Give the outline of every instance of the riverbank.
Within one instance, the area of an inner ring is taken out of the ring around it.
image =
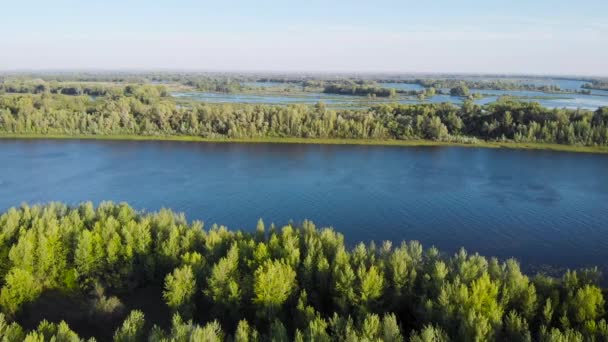
[[[260,143],[293,144],[317,144],[340,145],[364,145],[417,147],[418,146],[446,146],[519,149],[559,151],[585,153],[608,153],[608,146],[585,146],[542,143],[503,142],[479,141],[475,143],[464,143],[424,140],[400,140],[358,139],[318,138],[290,138],[274,137],[252,138],[207,138],[195,136],[154,136],[132,135],[73,135],[51,134],[47,135],[35,134],[0,134],[0,139],[53,139],[116,140],[141,141],[175,141],[221,143]]]

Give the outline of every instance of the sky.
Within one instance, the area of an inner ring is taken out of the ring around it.
[[[608,0],[521,0],[499,1],[438,0],[362,1],[356,0],[258,1],[134,0],[37,0],[0,0],[0,71],[34,70],[150,70],[286,72],[384,72],[425,73],[429,72],[580,75],[608,76]]]

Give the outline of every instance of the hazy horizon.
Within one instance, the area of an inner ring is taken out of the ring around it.
[[[476,1],[423,3],[406,1],[373,4],[357,1],[336,1],[329,4],[319,1],[291,4],[276,1],[211,3],[183,0],[163,5],[138,0],[125,3],[116,0],[86,2],[61,0],[56,2],[32,1],[6,4],[0,16],[0,28],[5,33],[0,40],[0,72],[61,72],[76,71],[103,72],[110,71],[139,72],[143,71],[249,73],[351,73],[448,74],[598,76],[608,76],[608,24],[603,16],[608,10],[608,1],[590,0],[573,3],[566,1],[513,1],[504,5]]]
[[[66,69],[62,68],[52,69],[18,68],[20,69],[0,69],[0,74],[7,75],[44,75],[67,74],[76,74],[80,73],[87,74],[146,74],[150,73],[185,74],[223,75],[260,76],[275,75],[301,77],[314,76],[369,76],[412,77],[441,76],[456,77],[460,76],[481,77],[503,77],[507,78],[530,77],[547,78],[545,77],[562,78],[593,78],[595,77],[604,78],[608,77],[608,73],[602,74],[570,74],[548,73],[518,73],[484,72],[460,72],[438,71],[433,72],[415,71],[358,71],[354,70],[348,71],[335,71],[329,70],[325,71],[305,70],[240,70],[236,69],[216,70],[192,69],[151,68],[131,69],[110,68],[104,69],[99,68],[77,69]]]

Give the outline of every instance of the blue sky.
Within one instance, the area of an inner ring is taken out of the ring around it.
[[[161,69],[236,71],[348,71],[371,72],[462,72],[608,75],[608,0],[563,1],[534,0],[491,1],[297,1],[151,1],[127,0],[35,1],[21,0],[2,3],[0,10],[0,70],[39,69]]]

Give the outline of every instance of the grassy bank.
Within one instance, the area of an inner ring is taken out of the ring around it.
[[[367,145],[390,146],[451,146],[493,148],[527,149],[590,153],[608,153],[608,146],[587,146],[539,143],[498,142],[481,141],[471,144],[426,140],[401,140],[359,139],[348,139],[326,138],[322,139],[312,138],[290,138],[274,137],[252,138],[206,138],[195,136],[166,136],[120,135],[73,135],[51,134],[46,135],[36,134],[0,134],[0,139],[75,139],[98,140],[117,140],[140,141],[174,141],[197,142],[230,143],[269,143],[292,144],[317,144],[340,145]]]

